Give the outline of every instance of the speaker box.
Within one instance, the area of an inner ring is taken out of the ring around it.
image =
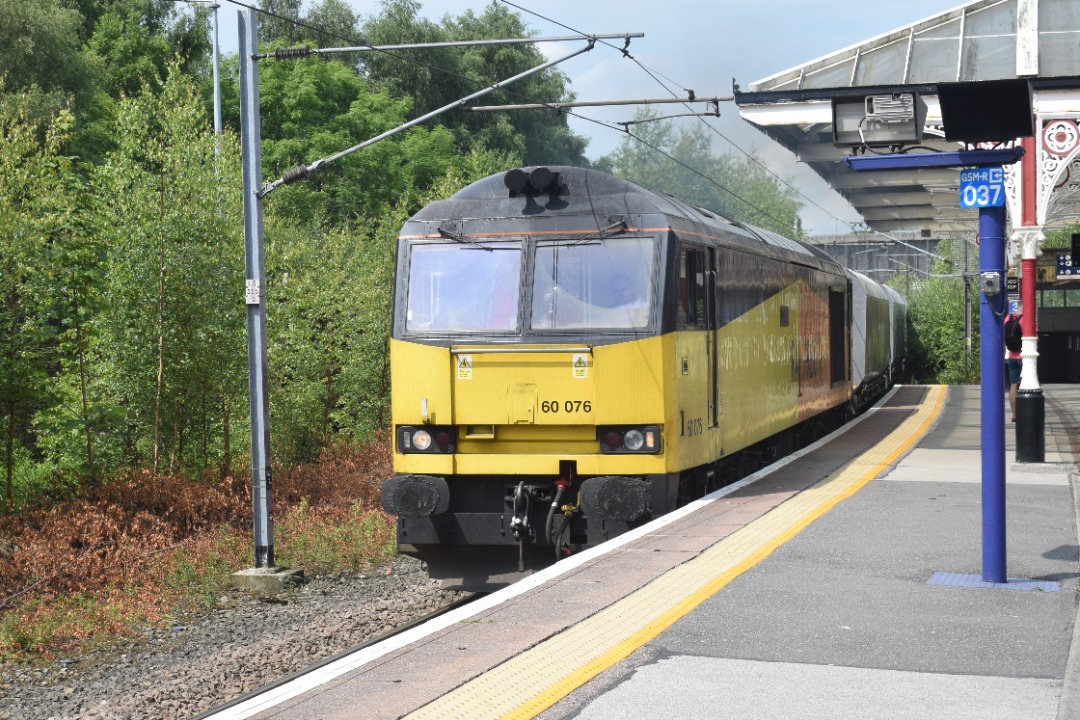
[[[975,82],[939,83],[937,89],[946,140],[968,143],[1007,141],[1022,137],[1031,137],[1034,132],[1034,122],[1031,84],[1026,78]]]

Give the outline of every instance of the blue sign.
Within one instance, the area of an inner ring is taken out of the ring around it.
[[[1073,267],[1071,254],[1057,254],[1057,277],[1080,276],[1080,267]]]
[[[982,168],[971,168],[962,170],[960,174],[960,206],[964,208],[979,208],[1001,206],[1005,204],[1004,172],[1002,167],[984,167]]]

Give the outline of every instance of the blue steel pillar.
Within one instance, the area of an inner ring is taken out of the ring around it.
[[[996,295],[981,294],[980,309],[981,354],[981,425],[983,581],[996,583],[1006,583],[1005,480],[1005,434],[1004,417],[1005,395],[1003,322],[1005,303],[1005,250],[1004,241],[1005,207],[981,207],[979,217],[980,275],[997,274],[999,291]]]

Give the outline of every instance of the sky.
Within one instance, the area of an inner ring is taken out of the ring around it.
[[[731,96],[733,79],[745,90],[754,82],[962,5],[954,0],[607,0],[512,0],[514,9],[538,35],[552,37],[573,34],[560,24],[586,34],[645,33],[632,41],[628,52],[662,81],[663,85],[618,51],[603,45],[558,66],[569,78],[578,100],[620,100],[671,97],[667,89],[692,89],[698,97]],[[750,153],[803,194],[800,215],[804,229],[811,234],[846,233],[860,216],[812,171],[796,161],[793,155],[742,120],[733,102],[720,105],[721,117],[705,120],[721,134],[714,134],[714,153]],[[625,136],[621,131],[570,117],[571,130],[590,139],[586,154],[592,160],[615,150]],[[469,11],[479,15],[491,0],[421,0],[421,14],[435,21]],[[234,52],[237,46],[236,4],[220,0],[219,41],[223,52]],[[613,124],[633,119],[636,106],[578,109],[576,113]],[[347,0],[363,19],[378,13],[382,5],[376,0]],[[538,46],[550,58],[565,56],[580,44],[546,43]],[[685,112],[682,106],[667,105],[662,114]],[[680,118],[672,123],[698,123],[698,118]]]

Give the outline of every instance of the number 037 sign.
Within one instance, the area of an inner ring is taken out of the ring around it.
[[[960,174],[960,206],[964,208],[978,208],[1000,206],[1005,204],[1004,174],[1002,167],[965,168]]]

